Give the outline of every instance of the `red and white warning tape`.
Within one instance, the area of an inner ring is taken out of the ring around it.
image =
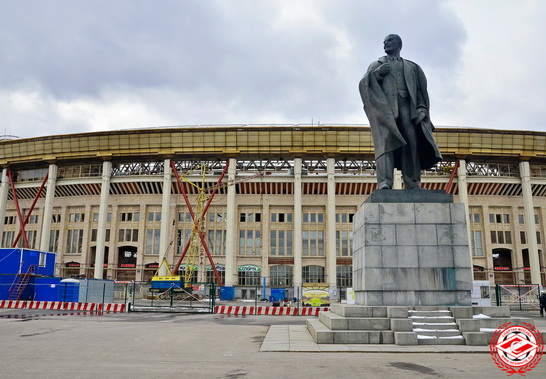
[[[124,312],[126,308],[126,304],[114,304],[110,303],[106,304],[98,303],[86,303],[64,302],[40,301],[22,301],[0,300],[0,308],[23,309],[35,309],[58,310],[98,311],[113,312]]]
[[[295,316],[299,315],[308,316],[318,316],[320,311],[328,311],[329,307],[305,307],[301,308],[291,307],[257,307],[257,312],[255,312],[255,306],[231,306],[221,305],[215,307],[214,313],[220,314],[239,315],[255,315],[253,314],[262,315],[288,315]]]

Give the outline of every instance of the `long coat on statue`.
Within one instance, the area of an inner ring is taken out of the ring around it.
[[[396,91],[396,79],[389,73],[382,77],[373,71],[387,61],[387,57],[382,57],[370,65],[359,86],[361,96],[366,114],[370,123],[376,159],[387,152],[393,151],[407,144],[397,126],[392,105],[398,95]],[[422,169],[430,168],[443,159],[432,135],[434,127],[429,117],[429,101],[426,77],[420,66],[413,62],[400,58],[404,72],[404,76],[411,101],[411,119],[416,128],[416,132],[418,140],[420,164]],[[395,154],[395,168],[401,168],[399,155]]]

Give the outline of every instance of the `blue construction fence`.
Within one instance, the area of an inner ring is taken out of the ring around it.
[[[44,301],[81,302],[114,303],[114,280],[86,279],[63,279],[59,277],[46,277],[32,276],[26,286],[17,299],[10,298],[10,294],[18,280],[18,276],[9,274],[0,275],[0,300],[21,300]]]

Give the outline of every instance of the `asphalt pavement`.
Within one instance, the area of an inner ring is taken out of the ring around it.
[[[456,351],[424,351],[417,347],[409,349],[339,352],[324,349],[313,351],[265,351],[264,342],[271,331],[283,329],[292,333],[299,338],[304,338],[305,316],[234,316],[215,314],[131,313],[97,315],[80,312],[0,309],[0,378],[7,378],[216,378],[467,378],[501,378],[507,375],[496,366],[488,352]],[[543,359],[526,377],[546,378],[546,360]],[[546,327],[546,318],[533,317],[540,328]]]

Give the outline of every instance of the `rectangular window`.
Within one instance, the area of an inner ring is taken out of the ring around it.
[[[138,229],[119,229],[118,232],[118,241],[121,242],[138,242]]]
[[[193,220],[191,216],[191,214],[188,210],[188,212],[179,212],[178,217],[178,221],[181,222],[192,222]]]
[[[471,239],[472,255],[478,257],[482,257],[483,255],[483,251],[482,236],[481,231],[471,231]]]
[[[261,213],[240,213],[240,222],[247,222],[251,223],[256,222],[261,222]]]
[[[57,252],[59,248],[59,241],[58,243],[59,237],[59,230],[51,230],[50,232],[49,251],[53,252]]]
[[[239,230],[239,255],[255,256],[259,256],[261,252],[261,231],[257,230]]]
[[[46,258],[47,254],[43,252],[40,252],[39,261],[39,266],[44,267],[45,267],[46,263]]]
[[[269,285],[272,287],[289,287],[293,285],[293,267],[286,265],[274,265],[270,266],[270,270]]]
[[[37,231],[26,231],[25,233],[29,246],[30,249],[35,249],[36,247]],[[21,248],[25,247],[23,238],[20,238],[17,245],[20,249]]]
[[[311,265],[309,266],[304,266],[302,269],[302,277],[303,283],[325,283],[324,267],[320,266]]]
[[[157,222],[161,221],[161,212],[149,212],[148,215],[148,221],[151,222]]]
[[[218,282],[216,276],[214,272],[211,267],[211,269],[206,271],[207,284],[208,283],[213,283],[218,284]],[[225,270],[218,270],[218,273],[223,284],[224,282],[225,284]]]
[[[353,222],[354,214],[355,213],[336,213],[335,220],[336,223],[351,223]]]
[[[469,215],[470,223],[480,223],[480,214],[478,213],[472,213]]]
[[[336,269],[336,278],[338,288],[345,287],[352,287],[352,281],[353,283],[352,276],[352,266],[337,266]]]
[[[314,212],[310,213],[303,213],[302,215],[302,219],[303,223],[323,223],[324,221],[324,214],[322,213],[317,213]]]
[[[336,256],[352,256],[352,231],[336,231]]]
[[[191,235],[191,229],[178,229],[177,232],[177,244],[176,253],[181,255]],[[209,247],[212,251],[214,249],[212,248],[209,243]],[[210,253],[213,254],[213,252]]]
[[[55,223],[60,223],[61,221],[61,215],[59,214],[52,214],[52,222]]]
[[[510,219],[509,214],[489,214],[489,222],[491,223],[508,224],[510,223]]]
[[[512,243],[511,232],[509,231],[505,231],[504,234],[504,239],[506,244],[510,244]]]
[[[280,223],[289,222],[293,222],[293,214],[291,213],[271,213],[271,222]]]
[[[147,229],[146,238],[146,251],[145,249],[146,254],[159,254],[160,233],[160,229]]]
[[[497,231],[497,243],[502,244],[504,244],[505,243],[504,234],[502,231]]]
[[[67,247],[66,252],[69,254],[81,254],[82,250],[83,233],[83,229],[69,229],[67,232]]]
[[[39,216],[37,215],[30,215],[28,219],[28,224],[34,224],[38,223]]]
[[[6,225],[15,224],[16,222],[16,217],[14,216],[6,216],[5,219],[4,224]]]
[[[524,231],[520,231],[520,240],[521,244],[527,244],[526,237],[526,232]]]
[[[304,230],[302,233],[302,248],[303,256],[324,256],[324,232],[320,231],[310,230],[311,231]]]
[[[8,247],[12,247],[14,239],[15,231],[4,231],[2,234],[2,246],[8,248]]]
[[[258,271],[239,271],[238,274],[238,284],[244,286],[260,286],[261,273]]]
[[[537,244],[541,244],[541,237],[540,232],[537,231],[536,234]]]
[[[293,231],[276,230],[272,230],[270,233],[270,254],[273,256],[292,256],[293,254],[292,246],[293,240]]]
[[[221,255],[225,255],[225,247],[226,231],[222,229],[209,229],[207,236],[208,236],[207,240],[208,246],[210,250],[212,255],[216,255],[217,256]]]
[[[512,242],[511,232],[509,231],[491,231],[491,241],[492,243],[501,244],[511,244]]]
[[[83,213],[70,213],[69,216],[69,222],[71,223],[75,223],[84,222],[85,220],[85,214]]]

